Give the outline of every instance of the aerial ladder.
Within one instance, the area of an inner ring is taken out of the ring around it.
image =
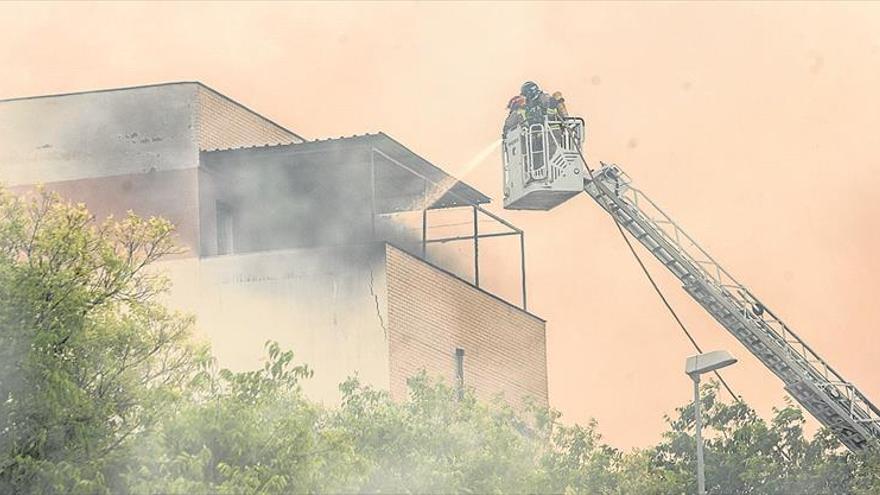
[[[583,191],[607,212],[681,282],[685,291],[784,383],[784,389],[823,425],[831,430],[850,451],[860,451],[871,445],[880,447],[880,410],[852,383],[843,378],[749,289],[734,278],[648,196],[634,185],[629,176],[617,165],[602,163],[598,169],[592,170],[580,151],[584,136],[584,121],[578,118],[546,119],[542,122],[529,122],[505,131],[503,140],[504,204],[505,209],[549,210]]]

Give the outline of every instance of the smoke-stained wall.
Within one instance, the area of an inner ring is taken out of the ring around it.
[[[41,97],[0,102],[0,180],[10,186],[167,171],[193,168],[198,165],[198,148],[195,129],[197,109],[196,84],[154,86],[116,91],[101,91],[53,97]]]
[[[208,147],[224,147],[286,144],[303,141],[298,136],[199,83],[186,82],[0,101],[0,182],[16,191],[25,191],[40,183],[73,201],[85,203],[99,220],[110,215],[123,216],[129,209],[142,216],[155,215],[164,217],[176,225],[180,243],[187,248],[186,256],[196,256],[216,238],[213,205],[200,200],[200,196],[211,193],[214,186],[200,166],[199,151]],[[212,206],[206,211],[200,211],[205,204]]]
[[[198,242],[200,226],[198,220],[199,203],[198,192],[198,169],[190,168],[181,170],[158,171],[142,174],[123,175],[55,182],[44,184],[47,189],[57,193],[66,200],[85,203],[89,210],[99,221],[111,215],[117,218],[123,217],[130,210],[143,217],[155,216],[165,218],[173,222],[175,227],[176,243],[185,250],[179,256],[188,257],[197,256],[199,252]],[[33,190],[34,186],[18,186],[10,189],[14,192],[21,193]]]
[[[310,364],[317,374],[305,386],[311,396],[331,403],[339,399],[338,384],[356,372],[363,382],[402,395],[406,377],[422,368],[449,379],[455,345],[466,346],[466,367],[482,398],[504,391],[516,401],[523,390],[546,402],[543,322],[386,243],[390,241],[417,254],[421,249],[420,214],[402,222],[405,211],[426,194],[427,181],[386,158],[376,160],[369,150],[377,145],[437,180],[452,180],[445,173],[386,136],[376,135],[291,146],[266,146],[301,142],[299,137],[198,83],[180,83],[58,96],[0,101],[0,180],[21,192],[41,183],[70,200],[85,203],[99,220],[109,215],[123,216],[129,209],[142,216],[162,216],[176,225],[180,243],[189,249],[184,257],[164,262],[174,286],[167,303],[198,316],[198,326],[210,341],[221,366],[252,370],[264,355],[264,342],[274,340],[297,353],[297,361]],[[428,257],[448,269],[461,261],[432,253]],[[489,201],[478,192],[452,182],[474,201]],[[442,342],[425,353],[405,343]],[[505,356],[521,360],[529,374],[519,373]],[[238,147],[249,148],[208,154],[205,147]],[[394,266],[395,282],[389,282],[388,269]],[[402,273],[410,273],[415,279],[402,282]]]

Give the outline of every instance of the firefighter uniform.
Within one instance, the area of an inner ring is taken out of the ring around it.
[[[507,106],[509,110],[509,114],[504,123],[503,133],[505,134],[510,130],[520,125],[526,121],[526,111],[525,107],[526,99],[522,95],[518,95],[510,99]]]

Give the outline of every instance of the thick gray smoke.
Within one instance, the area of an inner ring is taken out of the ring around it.
[[[381,241],[388,241],[417,256],[422,254],[421,204],[425,196],[435,194],[444,184],[428,184],[426,189],[422,179],[386,160],[370,156],[369,148],[352,148],[341,142],[328,144],[319,152],[297,152],[298,146],[271,149],[263,148],[207,153],[202,156],[207,170],[200,178],[202,218],[202,251],[207,254],[235,254],[283,249],[329,247]],[[465,273],[468,265],[456,256],[446,256],[443,249],[431,248],[430,259],[449,271]],[[428,238],[453,235],[466,235],[470,229],[465,223],[456,231],[450,231],[448,223],[438,227],[429,225]],[[205,226],[213,223],[220,232],[209,232]]]

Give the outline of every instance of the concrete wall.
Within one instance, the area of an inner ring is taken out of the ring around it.
[[[329,403],[336,403],[340,397],[337,385],[356,373],[362,381],[382,389],[389,389],[387,330],[387,309],[385,292],[384,245],[379,242],[339,248],[300,249],[205,258],[198,261],[198,284],[192,284],[192,270],[176,268],[174,301],[195,308],[199,326],[210,341],[220,365],[237,370],[254,369],[265,355],[264,344],[269,339],[279,342],[283,348],[294,350],[296,362],[306,363],[315,370],[315,375],[303,385],[310,397]]]
[[[176,228],[177,243],[186,250],[180,256],[196,256],[199,251],[199,226],[197,214],[199,206],[197,175],[198,169],[191,168],[179,170],[157,171],[144,174],[123,175],[54,182],[45,184],[46,189],[56,192],[69,201],[85,203],[92,214],[100,221],[110,215],[121,218],[130,210],[143,217],[156,216],[164,218],[172,222]],[[19,193],[34,190],[34,186],[17,186],[10,189],[14,192]]]
[[[423,369],[453,385],[455,381],[455,349],[464,348],[464,382],[486,401],[500,394],[516,406],[527,396],[547,406],[545,325],[542,320],[498,299],[437,268],[390,245],[378,242],[335,248],[296,249],[165,262],[175,288],[167,301],[178,308],[197,314],[199,332],[209,340],[220,365],[236,370],[250,370],[262,365],[265,341],[273,340],[294,351],[297,363],[306,363],[315,370],[315,377],[303,383],[305,392],[314,399],[333,405],[341,397],[337,386],[348,377],[357,374],[363,382],[392,393],[398,400],[407,396],[406,380]]]
[[[217,235],[217,202],[222,196],[222,183],[216,173],[202,166],[198,171],[198,190],[199,204],[198,209],[199,227],[199,256],[212,256],[218,254]]]
[[[178,84],[25,99],[0,102],[0,181],[20,192],[41,184],[72,201],[85,203],[99,220],[109,215],[124,216],[129,209],[142,216],[161,216],[175,223],[180,242],[191,256],[197,254],[199,236],[197,180],[198,152],[195,128],[195,117],[198,103],[195,84]]]
[[[198,103],[195,84],[155,86],[113,91],[104,91],[49,97],[23,99],[0,102],[0,181],[8,186],[186,169],[198,166],[198,150],[195,128],[195,117]]]
[[[424,368],[430,373],[443,377],[448,384],[455,384],[455,348],[464,349],[464,385],[474,388],[479,399],[489,400],[499,393],[511,404],[520,404],[526,396],[545,407],[548,403],[546,356],[545,323],[540,319],[492,296],[400,250],[389,245],[387,257],[389,347],[390,351],[391,393],[400,399],[406,395],[406,379]]]
[[[214,198],[217,185],[199,166],[199,150],[220,148],[301,142],[299,137],[199,83],[173,83],[132,88],[0,101],[0,183],[22,192],[40,183],[76,202],[84,202],[99,219],[111,214],[120,216],[131,210],[142,216],[161,216],[173,222],[189,256],[216,253],[216,214]]]

